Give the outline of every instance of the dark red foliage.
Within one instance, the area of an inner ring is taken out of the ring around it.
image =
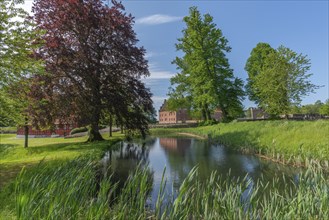
[[[129,127],[130,121],[134,120],[141,123],[140,127],[134,125],[133,129],[137,128],[143,132],[148,127],[144,115],[151,114],[153,109],[150,92],[140,80],[144,76],[149,76],[147,61],[144,59],[145,49],[136,45],[138,41],[132,27],[134,22],[132,16],[124,13],[124,8],[122,4],[112,0],[112,7],[107,7],[99,0],[36,0],[33,7],[34,19],[39,29],[45,30],[43,37],[45,45],[38,50],[36,55],[44,60],[46,64],[47,75],[37,76],[32,85],[31,97],[36,101],[31,110],[35,123],[42,122],[41,118],[45,119],[44,124],[50,123],[57,118],[64,120],[73,117],[82,124],[90,124],[93,129],[98,131],[98,125],[102,111],[109,111],[125,122],[125,127]],[[136,120],[132,115],[138,116]]]

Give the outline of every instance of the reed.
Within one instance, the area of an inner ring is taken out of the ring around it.
[[[279,180],[276,179],[269,183],[262,180],[253,183],[247,176],[242,180],[231,178],[224,178],[214,173],[205,181],[200,180],[197,168],[194,168],[190,173],[181,186],[180,191],[175,201],[172,206],[168,208],[169,215],[169,219],[326,219],[329,215],[329,181],[325,178],[325,174],[320,170],[311,168],[306,172],[300,175],[294,184],[289,187],[279,188]]]
[[[79,158],[62,164],[58,162],[49,163],[42,163],[28,171],[23,170],[18,177],[16,183],[16,215],[18,219],[84,219],[86,216],[101,217],[96,219],[105,219],[108,215],[108,192],[112,185],[110,181],[103,180],[98,184],[95,170],[97,165],[89,159]]]
[[[223,177],[214,172],[207,180],[199,178],[198,168],[193,168],[182,184],[176,197],[172,203],[165,203],[170,196],[164,193],[165,183],[164,174],[163,176],[158,199],[155,203],[155,210],[150,209],[147,200],[149,193],[152,188],[152,174],[148,168],[139,167],[129,176],[122,189],[118,192],[118,184],[111,181],[111,176],[101,178],[95,171],[99,165],[88,159],[80,158],[64,164],[43,164],[34,172],[23,171],[17,179],[16,190],[16,213],[17,219],[326,219],[329,214],[329,182],[327,176],[321,169],[310,168],[295,179],[294,184],[288,184],[290,180],[284,178],[283,188],[278,186],[283,183],[276,179],[271,182],[265,182],[261,179],[255,183],[247,176],[243,179],[237,179],[231,176]]]
[[[122,189],[118,189],[118,184],[112,181],[112,175],[108,176],[104,176],[99,172],[100,168],[100,164],[94,162],[88,157],[81,157],[70,161],[62,162],[43,162],[29,170],[22,170],[16,181],[15,200],[15,216],[19,219],[144,219],[150,215],[150,211],[146,208],[146,201],[149,193],[152,187],[152,181],[150,169],[138,167],[128,178]]]

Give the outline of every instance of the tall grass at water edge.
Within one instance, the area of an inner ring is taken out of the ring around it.
[[[175,134],[182,132],[186,132],[205,137],[209,139],[217,141],[232,149],[248,153],[252,153],[261,155],[282,163],[287,164],[301,166],[316,166],[329,169],[329,120],[307,121],[298,121],[279,120],[275,121],[236,122],[226,123],[222,123],[215,125],[192,128],[170,129],[153,129],[151,133],[156,135],[163,134]]]
[[[62,164],[55,162],[42,163],[38,166],[28,171],[22,171],[16,180],[15,205],[16,209],[15,214],[18,219],[128,219],[143,219],[147,216],[146,208],[145,210],[147,194],[151,188],[148,169],[137,169],[134,175],[130,176],[122,190],[118,193],[118,184],[111,181],[111,176],[104,177],[100,172],[99,164],[91,161],[90,159],[79,158]]]
[[[165,181],[163,177],[158,199],[155,203],[155,210],[148,209],[147,198],[152,187],[149,169],[140,167],[130,176],[121,190],[117,190],[118,184],[112,182],[111,177],[101,178],[100,173],[95,172],[99,165],[86,159],[80,158],[58,166],[43,164],[33,171],[24,171],[19,175],[16,185],[16,213],[17,219],[274,219],[326,219],[329,215],[329,183],[323,171],[310,169],[299,176],[295,183],[286,188],[280,190],[276,187],[280,184],[278,179],[268,183],[261,181],[252,184],[248,176],[242,180],[231,178],[224,178],[214,173],[206,180],[201,181],[198,177],[198,169],[194,168],[183,182],[173,203],[165,203],[171,198],[165,191]]]

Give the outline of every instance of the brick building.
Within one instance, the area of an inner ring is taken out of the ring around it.
[[[186,121],[190,119],[190,118],[186,109],[179,109],[176,111],[168,111],[167,108],[167,103],[165,99],[164,102],[160,108],[159,113],[159,123],[162,124],[169,124],[182,123],[186,123]]]
[[[54,123],[54,129],[50,130],[42,130],[31,127],[33,126],[28,126],[29,128],[29,138],[48,137],[63,137],[70,134],[70,132],[72,129],[77,127],[77,124],[72,122],[68,123],[63,123],[58,120],[57,119]],[[23,127],[19,127],[17,130],[17,138],[21,138],[25,136],[25,128]]]

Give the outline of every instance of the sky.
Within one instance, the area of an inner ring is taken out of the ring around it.
[[[150,89],[153,94],[154,107],[158,111],[168,92],[170,85],[170,78],[177,73],[176,66],[171,63],[176,56],[182,57],[182,53],[176,50],[175,46],[177,39],[182,37],[182,31],[186,26],[182,19],[189,14],[189,7],[196,6],[202,14],[208,13],[214,18],[214,22],[223,33],[232,48],[231,52],[227,54],[231,67],[234,71],[235,76],[241,78],[246,82],[247,74],[244,67],[252,49],[260,42],[269,43],[273,48],[277,48],[281,45],[308,56],[311,61],[310,73],[314,74],[309,79],[313,84],[322,86],[314,92],[303,98],[302,104],[311,104],[318,100],[324,101],[329,98],[328,37],[328,15],[329,7],[328,0],[316,1],[284,1],[280,0],[274,1],[238,1],[234,0],[230,1],[201,0],[197,1],[177,0],[156,1],[146,0],[121,0],[127,11],[135,17],[134,29],[139,40],[138,46],[143,46],[147,50],[146,58],[149,62],[149,68],[151,76],[143,80]],[[32,0],[25,0],[24,8],[30,12],[32,4]],[[245,108],[256,106],[247,98],[243,103]]]

